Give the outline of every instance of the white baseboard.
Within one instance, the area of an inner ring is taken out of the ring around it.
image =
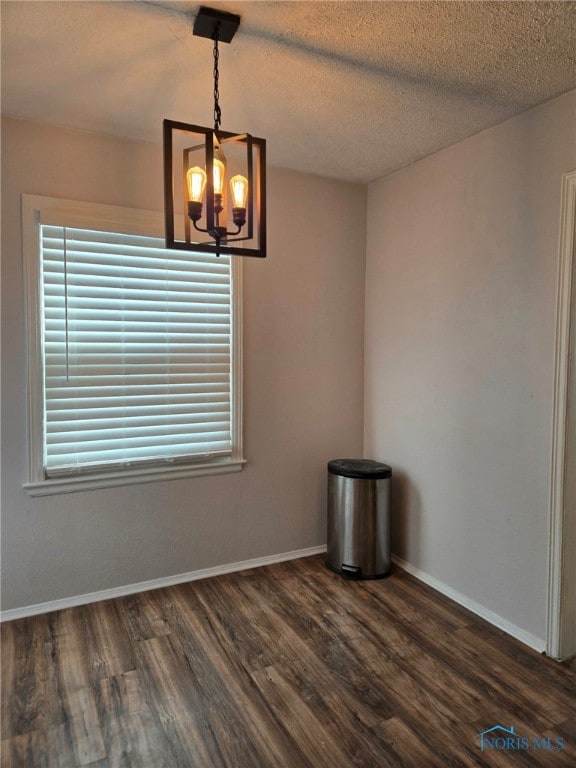
[[[138,593],[263,566],[319,554],[326,552],[326,545],[318,546],[217,566],[113,588],[2,611],[0,615],[0,622],[18,619]],[[450,587],[439,580],[398,557],[393,555],[392,560],[396,565],[439,592],[538,652],[544,652],[546,648],[545,641],[525,631]]]
[[[452,600],[536,651],[543,653],[547,650],[545,640],[535,636],[520,628],[471,599],[463,595],[439,580],[398,557],[393,555],[392,560],[397,566],[421,581]]]
[[[203,569],[128,585],[26,606],[19,608],[5,610],[0,613],[0,622],[23,618],[119,597],[221,575],[310,556],[326,552],[325,544],[313,547],[277,554]]]

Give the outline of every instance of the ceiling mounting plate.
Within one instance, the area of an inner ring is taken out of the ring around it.
[[[205,7],[200,7],[193,28],[193,34],[202,37],[213,39],[217,29],[219,42],[228,43],[232,40],[239,26],[241,17],[235,14],[220,11]]]

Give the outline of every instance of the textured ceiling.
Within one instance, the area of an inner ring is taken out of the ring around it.
[[[320,2],[209,2],[205,4],[241,14],[243,22],[232,44],[221,46],[221,84],[222,128],[267,138],[270,164],[356,181],[369,181],[576,87],[576,2]],[[210,41],[192,36],[193,21],[199,2],[86,2],[46,0],[42,2],[2,2],[2,110],[5,114],[159,143],[163,117],[204,125],[212,125],[212,47]]]

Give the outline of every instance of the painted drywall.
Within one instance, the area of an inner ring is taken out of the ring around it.
[[[359,455],[362,447],[362,390],[366,188],[285,170],[269,169],[268,223],[269,258],[244,260],[244,442],[248,465],[238,474],[177,480],[33,499],[21,488],[26,479],[26,391],[23,278],[19,195],[28,193],[155,210],[162,209],[161,147],[130,142],[95,134],[5,119],[2,136],[2,260],[3,290],[2,487],[3,609],[8,609],[322,544],[325,540],[326,460],[343,455]]]
[[[546,637],[547,551],[560,193],[562,175],[576,168],[576,94],[572,92],[438,153],[369,186],[366,282],[365,378],[365,455],[389,463],[394,469],[392,501],[393,551],[410,565],[537,638]]]

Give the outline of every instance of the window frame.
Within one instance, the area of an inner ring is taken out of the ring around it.
[[[40,225],[44,224],[155,237],[163,237],[163,214],[159,212],[26,194],[22,194],[22,225],[26,326],[28,468],[28,480],[23,486],[30,496],[40,496],[166,480],[237,472],[241,470],[246,462],[243,455],[242,414],[242,258],[231,258],[231,293],[232,297],[231,318],[231,410],[232,456],[174,465],[116,469],[63,477],[47,477],[43,464],[44,428],[44,385],[43,380],[41,246]]]

